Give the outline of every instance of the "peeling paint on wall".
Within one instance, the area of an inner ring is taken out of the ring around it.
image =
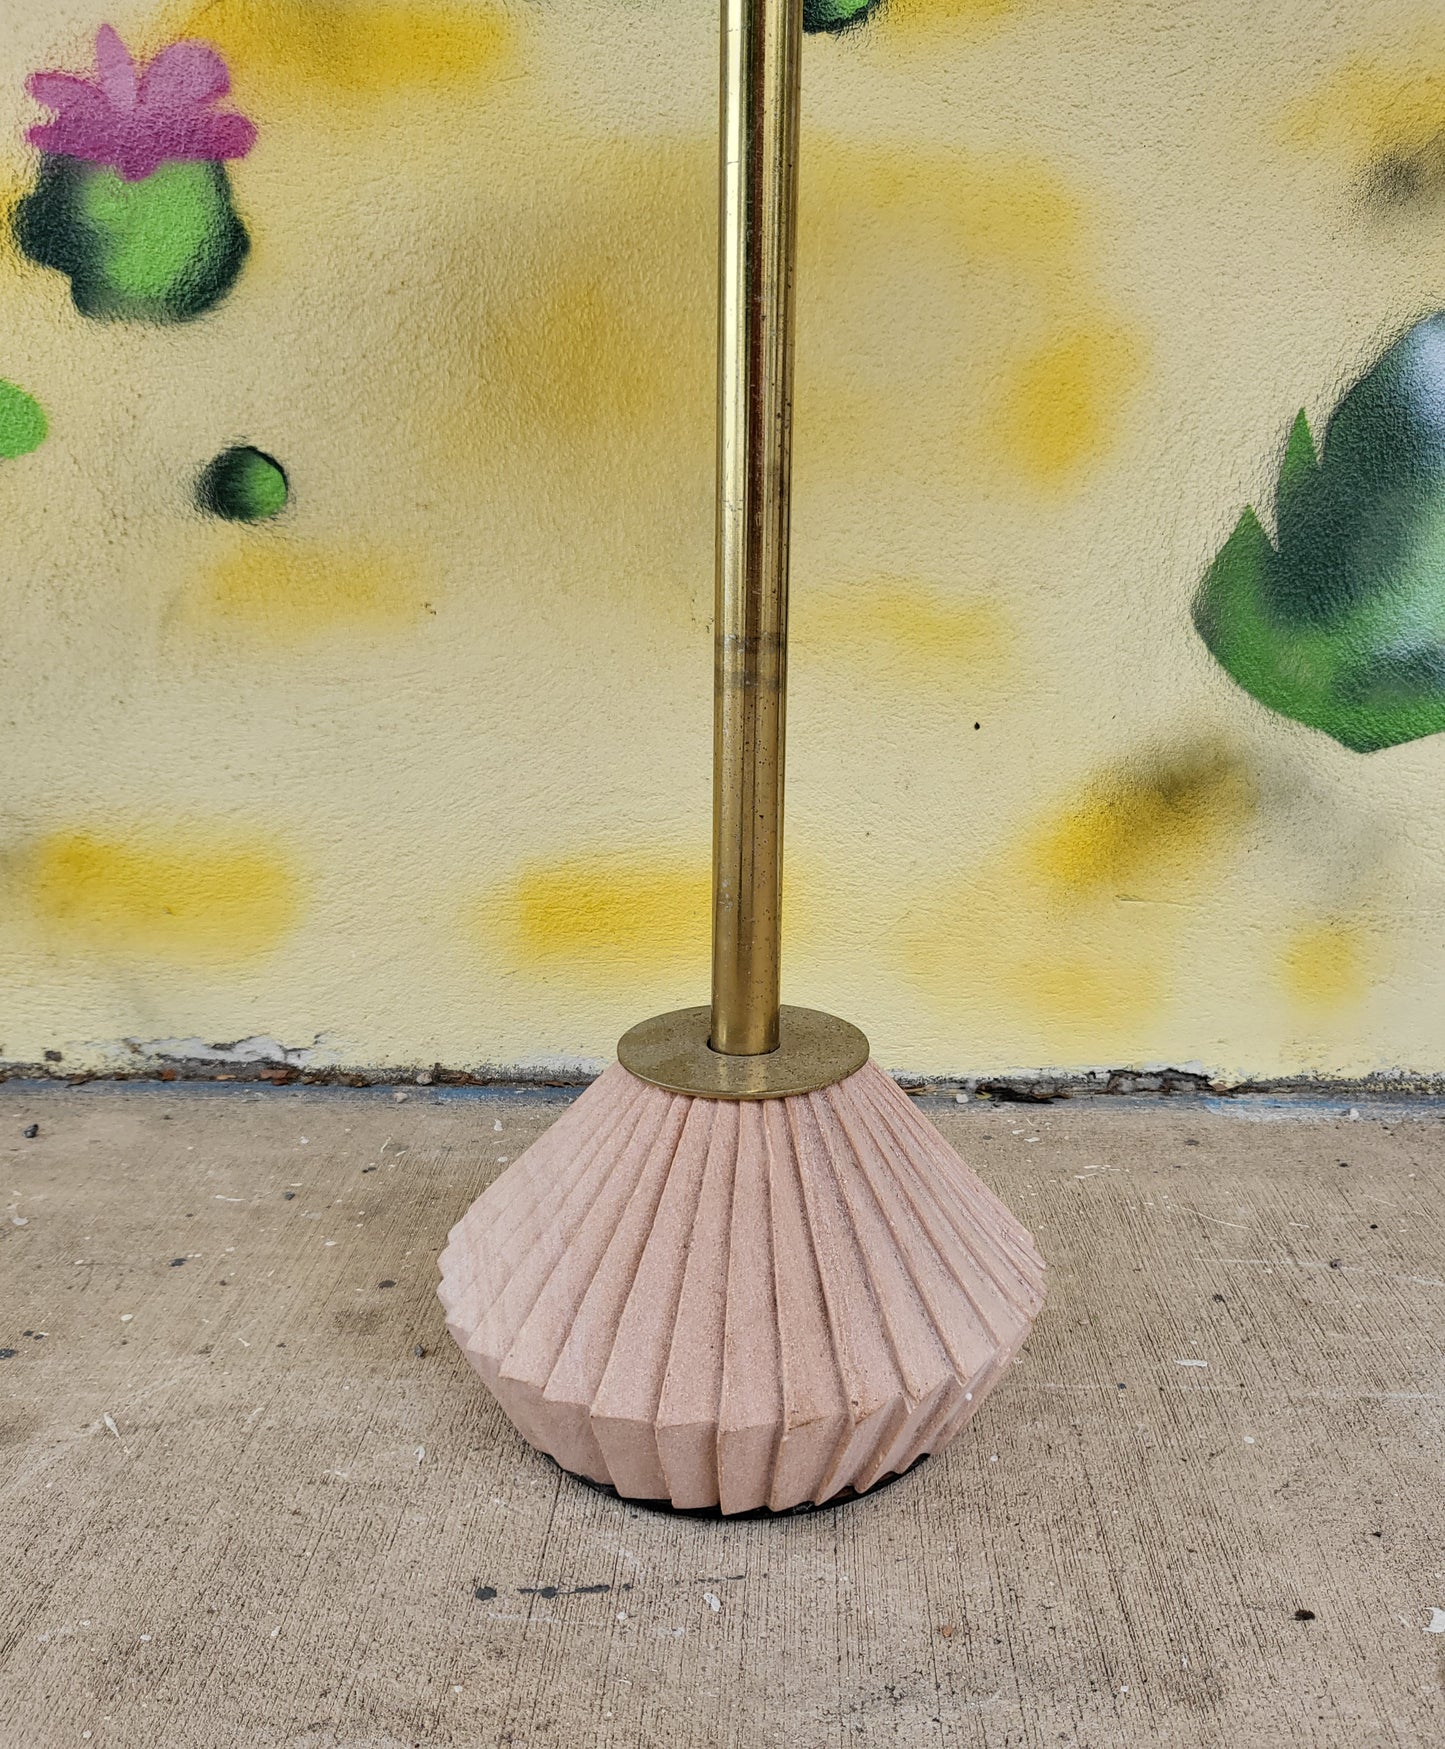
[[[227,1043],[208,1043],[199,1037],[125,1040],[126,1046],[144,1059],[219,1067],[239,1067],[260,1064],[270,1064],[293,1069],[307,1069],[317,1063],[321,1055],[315,1047],[288,1047],[276,1039],[263,1035]]]

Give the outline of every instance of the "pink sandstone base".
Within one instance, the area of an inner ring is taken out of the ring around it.
[[[521,1434],[568,1469],[627,1496],[731,1513],[823,1502],[849,1488],[862,1492],[950,1441],[974,1414],[1014,1357],[1043,1302],[1043,1263],[1027,1231],[873,1063],[819,1093],[754,1103],[670,1095],[613,1064],[456,1224],[441,1258],[440,1295],[453,1336]]]

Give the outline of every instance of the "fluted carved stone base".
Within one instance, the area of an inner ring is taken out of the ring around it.
[[[864,1491],[957,1435],[1009,1364],[1043,1303],[1043,1264],[1029,1235],[881,1070],[871,1064],[821,1092],[751,1103],[670,1095],[614,1064],[472,1207],[452,1231],[441,1261],[440,1295],[453,1336],[522,1435],[567,1468],[633,1497],[736,1512],[823,1502],[847,1488]]]

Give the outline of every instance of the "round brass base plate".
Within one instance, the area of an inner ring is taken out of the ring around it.
[[[619,1042],[618,1059],[634,1076],[672,1092],[714,1099],[763,1100],[807,1093],[835,1084],[860,1069],[869,1058],[869,1042],[863,1033],[850,1023],[820,1011],[784,1005],[780,1011],[780,1044],[778,1050],[759,1056],[732,1056],[713,1051],[708,1043],[712,1011],[705,1005],[649,1018],[630,1029]]]

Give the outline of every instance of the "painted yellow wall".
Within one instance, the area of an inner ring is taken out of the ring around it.
[[[171,327],[83,318],[61,273],[0,254],[0,371],[42,404],[46,441],[0,470],[0,1060],[115,1067],[164,1040],[271,1037],[340,1065],[527,1065],[603,1057],[631,1021],[705,996],[710,648],[714,7],[709,0],[552,0],[501,6],[220,0],[145,11],[74,0],[0,2],[0,199],[12,205],[34,177],[28,71],[87,67],[102,19],[140,51],[195,34],[221,48],[258,143],[229,173],[254,248],[235,288],[211,313]],[[937,1072],[1173,1062],[1234,1075],[1445,1068],[1445,741],[1432,737],[1363,757],[1254,703],[1214,662],[1189,623],[1192,594],[1246,503],[1265,504],[1297,409],[1318,420],[1403,327],[1445,304],[1445,185],[1372,201],[1371,166],[1445,137],[1445,26],[1425,1],[890,0],[864,30],[807,41],[790,767],[790,893],[785,995],[859,1020],[887,1066]],[[231,525],[192,507],[198,469],[232,443],[252,443],[284,463],[292,499],[275,522]]]

